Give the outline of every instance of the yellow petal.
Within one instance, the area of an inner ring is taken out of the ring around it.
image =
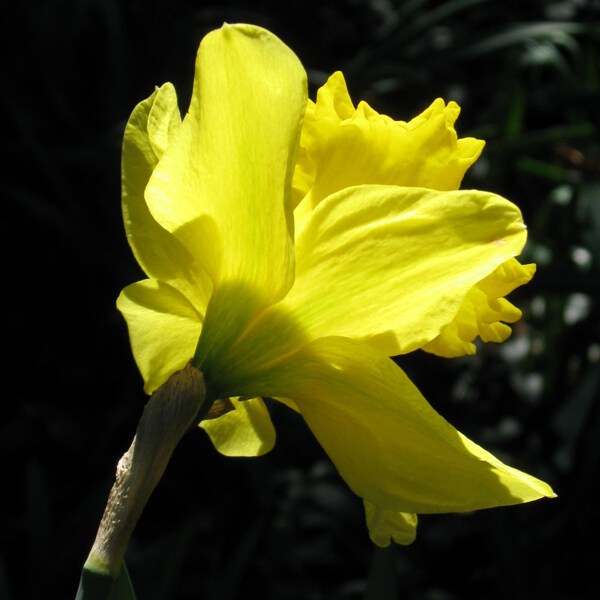
[[[218,287],[225,282],[242,282],[255,292],[263,303],[274,302],[285,294],[293,280],[293,222],[291,212],[291,180],[297,152],[301,122],[306,100],[306,75],[298,59],[280,40],[264,29],[247,25],[226,26],[210,33],[203,39],[198,52],[192,102],[174,141],[170,144],[153,174],[146,192],[148,204],[155,218],[181,241],[192,255],[204,265]]]
[[[291,180],[298,150],[301,122],[307,97],[305,72],[297,57],[275,36],[263,29],[247,25],[226,26],[210,33],[202,41],[198,53],[192,103],[175,139],[169,146],[155,170],[146,191],[146,197],[153,216],[179,239],[193,256],[201,262],[213,279],[214,286],[194,364],[205,373],[225,367],[223,356],[255,316],[266,306],[279,300],[291,287],[294,275],[293,222],[291,199]]]
[[[144,390],[149,394],[165,382],[172,373],[183,368],[192,357],[202,328],[202,316],[180,292],[167,284],[153,280],[144,280],[126,287],[121,293],[117,301],[117,306],[127,321],[133,354],[141,374],[145,382]]]
[[[267,409],[261,398],[253,398],[241,401],[236,398],[230,398],[235,409],[215,419],[205,420],[200,423],[200,427],[206,431],[217,450],[226,456],[249,457],[258,456],[268,453],[273,447],[275,442],[276,434]]]
[[[527,237],[519,209],[507,200],[490,193],[475,191],[438,192],[426,189],[389,186],[357,186],[329,196],[311,213],[296,243],[296,281],[290,293],[278,306],[279,310],[288,310],[308,338],[339,335],[365,340],[390,356],[408,352],[420,347],[439,335],[442,328],[452,321],[469,290],[505,262],[520,253]],[[277,340],[281,325],[277,319],[272,326],[267,318],[262,324],[263,334]]]
[[[381,547],[388,547],[393,540],[396,544],[406,545],[412,544],[416,537],[416,530],[418,519],[416,514],[398,512],[382,509],[367,501],[364,502],[367,524],[371,540],[377,545]]]
[[[318,91],[316,105],[307,111],[302,131],[300,160],[295,174],[294,185],[297,198],[304,192],[307,196],[298,208],[296,220],[300,221],[325,197],[346,187],[362,184],[379,184],[424,187],[440,190],[457,190],[466,171],[480,155],[484,145],[482,141],[471,138],[458,139],[454,125],[461,109],[453,101],[447,105],[438,98],[429,108],[409,122],[396,121],[377,112],[362,101],[355,110],[347,91],[343,75],[339,72],[333,74],[325,85]]]
[[[279,397],[275,397],[274,399],[280,402],[296,412],[299,413],[300,411],[298,407],[294,401],[288,398]]]
[[[548,484],[504,464],[458,432],[433,409],[401,370],[388,358],[366,345],[344,338],[323,338],[313,342],[261,376],[261,383],[257,387],[265,395],[292,397],[310,428],[353,491],[378,508],[395,512],[426,513],[465,511],[531,501],[553,493]]]
[[[125,129],[122,153],[122,202],[123,216],[127,237],[137,261],[148,276],[168,283],[182,292],[201,312],[205,310],[210,292],[210,280],[192,256],[174,236],[157,223],[148,209],[144,196],[145,189],[154,169],[176,134],[180,124],[180,118],[175,91],[172,85],[167,83],[157,90],[148,98],[135,107]]]
[[[448,358],[471,354],[475,354],[476,348],[472,341],[479,335],[483,342],[504,342],[511,334],[511,328],[503,322],[512,323],[520,319],[522,314],[520,310],[502,297],[517,287],[530,281],[535,271],[535,264],[522,265],[515,259],[510,259],[469,290],[452,322],[445,327],[439,335],[423,347],[425,351]]]

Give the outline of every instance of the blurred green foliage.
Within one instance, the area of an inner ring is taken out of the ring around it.
[[[140,600],[202,598],[213,600],[260,597],[266,600],[389,598],[436,600],[465,599],[586,599],[592,597],[599,554],[596,538],[600,530],[594,492],[600,468],[600,86],[599,82],[600,4],[597,0],[536,0],[512,4],[487,0],[307,0],[303,2],[64,0],[13,3],[3,14],[0,36],[3,61],[2,117],[3,216],[0,236],[5,277],[2,328],[6,345],[0,443],[4,474],[0,502],[0,598],[74,597],[81,568],[94,537],[119,456],[127,449],[144,402],[140,378],[131,357],[125,326],[113,303],[121,288],[142,276],[127,247],[121,224],[119,178],[120,142],[125,122],[133,106],[166,80],[174,81],[185,109],[191,88],[195,52],[202,35],[224,22],[248,21],[271,29],[295,50],[308,70],[312,93],[334,69],[343,69],[352,95],[397,118],[410,119],[439,95],[463,106],[458,132],[488,140],[484,154],[463,184],[507,195],[522,208],[531,233],[526,257],[539,265],[534,282],[510,296],[526,315],[503,346],[482,346],[477,356],[449,361],[418,353],[398,360],[436,408],[461,430],[509,462],[550,482],[560,496],[557,500],[472,514],[422,517],[416,544],[374,553],[367,537],[360,501],[351,494],[297,415],[273,403],[272,412],[279,435],[276,449],[266,457],[249,461],[219,457],[201,430],[185,437],[135,532],[126,558]],[[367,588],[369,572],[385,589]]]

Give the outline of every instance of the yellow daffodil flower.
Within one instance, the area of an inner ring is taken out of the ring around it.
[[[446,357],[474,353],[473,340],[504,341],[521,313],[502,297],[531,278],[535,267],[520,265],[516,259],[527,239],[519,208],[493,193],[458,189],[464,173],[481,153],[483,143],[472,138],[458,139],[454,128],[459,106],[438,100],[411,122],[399,122],[379,114],[362,101],[355,109],[340,73],[334,74],[318,93],[316,104],[307,100],[306,72],[293,52],[267,30],[247,25],[226,26],[205,36],[199,48],[191,107],[182,121],[174,88],[166,83],[135,108],[125,130],[122,167],[123,209],[127,237],[137,260],[149,278],[124,288],[117,305],[127,320],[133,353],[150,394],[190,360],[203,373],[209,395],[229,411],[200,424],[221,453],[238,456],[258,456],[273,448],[275,432],[262,397],[273,397],[300,413],[353,491],[363,498],[371,539],[380,546],[414,540],[418,513],[464,511],[530,501],[554,494],[547,484],[504,464],[462,435],[434,411],[399,367],[388,357],[421,349]]]

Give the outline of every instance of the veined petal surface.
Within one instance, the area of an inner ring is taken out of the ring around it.
[[[194,359],[195,366],[207,374],[223,362],[223,356],[252,319],[266,306],[279,300],[291,287],[294,277],[293,220],[291,202],[291,182],[298,148],[301,124],[307,97],[305,72],[297,57],[275,36],[263,29],[248,25],[225,26],[202,39],[198,53],[192,102],[175,140],[168,148],[154,171],[146,192],[146,199],[154,217],[178,238],[191,254],[201,262],[213,280],[214,288],[207,310],[202,335]]]
[[[276,434],[267,409],[262,398],[253,398],[242,400],[238,398],[231,398],[234,409],[214,419],[205,420],[200,423],[200,427],[206,431],[217,450],[222,454],[229,456],[245,457],[260,456],[270,451],[274,446]]]
[[[265,305],[284,296],[293,281],[293,224],[291,212],[291,182],[297,151],[301,121],[306,101],[306,76],[300,61],[280,40],[264,29],[247,25],[225,26],[212,32],[203,39],[198,52],[192,102],[174,142],[170,144],[154,172],[146,191],[147,202],[153,215],[163,227],[175,234],[193,256],[202,262],[217,287],[225,282],[240,282],[251,288]]]
[[[127,322],[133,354],[145,383],[144,390],[149,395],[167,380],[172,373],[183,368],[193,355],[202,327],[202,316],[186,298],[174,287],[156,280],[144,280],[130,285],[123,289],[117,301],[117,305]]]
[[[526,232],[519,209],[507,200],[488,192],[466,191],[440,192],[428,189],[365,185],[347,189],[326,198],[312,211],[296,241],[296,280],[293,288],[278,307],[293,315],[306,337],[312,339],[334,334],[364,340],[390,356],[412,351],[431,341],[454,317],[470,289],[504,263],[521,252],[526,239]],[[276,331],[268,333],[276,340]],[[262,331],[269,326],[266,318]]]
[[[153,171],[175,136],[181,122],[175,90],[172,85],[167,83],[154,91],[150,97],[136,106],[125,128],[122,152],[122,201],[123,219],[128,240],[138,263],[148,276],[165,282],[178,289],[203,313],[206,308],[211,287],[211,283],[207,275],[194,258],[176,238],[153,218],[146,204],[144,193]]]
[[[352,490],[379,509],[407,513],[430,513],[464,511],[526,502],[554,494],[548,485],[503,463],[458,432],[431,407],[408,378],[394,362],[370,347],[346,338],[324,338],[313,341],[261,377],[263,395],[292,397],[310,428]]]

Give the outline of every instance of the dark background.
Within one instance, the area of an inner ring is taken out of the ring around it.
[[[433,600],[470,599],[587,599],[594,595],[600,558],[597,483],[600,467],[600,164],[599,1],[380,0],[219,2],[115,0],[59,0],[23,3],[3,11],[0,35],[3,64],[1,110],[2,219],[0,236],[3,278],[1,456],[3,476],[0,491],[0,598],[72,598],[113,479],[116,462],[129,445],[145,400],[123,320],[113,304],[122,287],[143,277],[127,246],[120,216],[120,144],[125,123],[134,105],[166,80],[175,83],[183,111],[188,105],[196,49],[203,34],[225,22],[247,21],[270,28],[298,54],[309,74],[311,93],[337,68],[344,71],[354,100],[366,99],[378,110],[407,121],[439,95],[462,105],[458,133],[489,140],[485,152],[463,185],[501,193],[521,206],[531,233],[526,255],[540,266],[534,282],[510,296],[526,313],[507,344],[482,347],[478,356],[447,361],[419,353],[398,360],[435,407],[457,427],[503,459],[551,483],[560,498],[472,514],[422,516],[416,543],[375,553],[366,533],[361,502],[348,490],[299,417],[281,406],[272,406],[279,438],[274,452],[260,459],[227,459],[217,454],[201,430],[185,437],[135,531],[126,557],[139,599],[360,599],[367,589],[370,565],[379,570],[381,589],[368,597]]]

